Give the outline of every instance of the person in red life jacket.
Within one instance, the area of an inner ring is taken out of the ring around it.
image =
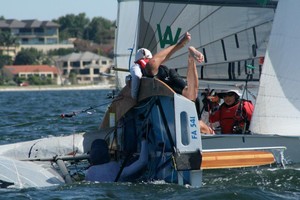
[[[136,54],[135,59],[135,64],[130,68],[131,78],[131,94],[132,98],[136,100],[138,95],[140,77],[144,76],[149,77],[155,77],[166,83],[168,85],[177,93],[182,95],[193,101],[195,101],[198,95],[198,77],[195,60],[200,63],[204,61],[204,57],[202,53],[201,53],[191,46],[188,48],[189,52],[188,60],[187,81],[186,83],[174,69],[170,69],[163,65],[162,64],[168,60],[174,53],[185,46],[191,39],[191,35],[187,32],[181,40],[176,44],[170,46],[164,49],[153,56],[149,50],[144,48],[139,49]]]
[[[224,102],[220,105],[218,109],[209,116],[210,123],[219,122],[220,124],[222,134],[234,134],[249,133],[249,127],[253,112],[254,108],[253,104],[249,101],[240,98],[239,92],[234,90],[230,90],[218,94],[218,98],[223,98]]]

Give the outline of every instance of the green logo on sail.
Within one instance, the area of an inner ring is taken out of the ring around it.
[[[165,31],[163,35],[162,34],[161,28],[159,24],[157,24],[158,36],[159,36],[160,46],[162,48],[164,48],[166,44],[172,45],[177,43],[179,37],[181,32],[181,28],[179,28],[177,29],[175,37],[173,39],[173,33],[172,35],[171,27],[169,26],[167,26]]]

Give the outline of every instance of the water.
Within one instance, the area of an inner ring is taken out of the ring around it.
[[[271,168],[256,168],[221,170],[208,170],[203,172],[203,187],[199,188],[191,188],[188,186],[180,186],[159,181],[147,183],[86,183],[82,182],[69,185],[57,186],[46,188],[12,189],[0,189],[0,199],[80,199],[189,199],[208,199],[212,200],[219,199],[253,200],[262,199],[291,199],[300,200],[300,169],[283,169],[279,167],[275,169]],[[51,135],[56,136],[69,135],[75,132],[84,131],[96,131],[104,114],[110,100],[105,97],[110,90],[71,90],[69,91],[42,91],[20,92],[0,92],[0,144],[4,144],[41,138]],[[61,119],[60,114],[72,114],[74,111],[77,115],[74,117]],[[82,111],[89,109],[87,113]]]

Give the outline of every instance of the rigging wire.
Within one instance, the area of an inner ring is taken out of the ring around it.
[[[247,65],[246,68],[248,69],[247,72],[247,77],[245,83],[245,87],[244,85],[243,90],[241,98],[244,98],[245,93],[246,93],[246,97],[247,101],[249,99],[248,96],[249,91],[248,88],[248,82],[250,78],[250,76],[253,74],[252,69],[253,71],[256,67],[252,65]]]
[[[111,103],[111,101],[107,101],[109,102],[106,102],[102,104],[95,106],[90,106],[89,108],[81,110],[81,111],[74,112],[67,114],[61,114],[60,117],[63,118],[70,118],[79,114],[84,113],[91,114],[93,113],[89,111],[96,109],[95,108],[101,107],[103,106]]]
[[[113,101],[109,101],[104,103],[96,106],[91,106],[88,108],[84,109],[80,111],[75,111],[71,113],[66,114],[62,114],[58,116],[50,116],[46,118],[48,119],[43,119],[34,121],[21,123],[15,124],[4,125],[0,126],[0,128],[15,127],[22,126],[26,126],[31,125],[44,121],[56,121],[63,118],[71,118],[80,114],[85,113],[89,114],[90,115],[94,113],[90,111],[95,109],[106,105],[111,103]]]

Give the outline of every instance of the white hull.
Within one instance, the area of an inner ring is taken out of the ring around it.
[[[287,149],[283,149],[283,154],[284,164],[299,164],[300,162],[299,150],[300,144],[300,136],[288,136],[266,135],[203,135],[202,140],[203,150],[214,149],[221,149],[244,148],[260,148],[279,147],[280,150],[282,146]],[[277,162],[282,162],[281,152],[275,149],[274,155],[275,153]]]

